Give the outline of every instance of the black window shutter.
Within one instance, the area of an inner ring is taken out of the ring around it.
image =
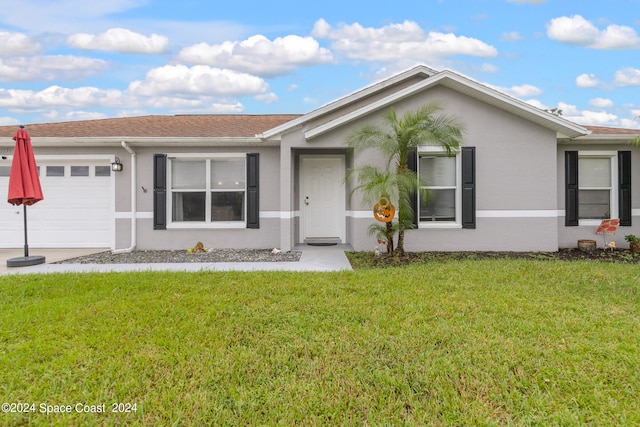
[[[167,193],[166,182],[167,174],[166,168],[167,156],[164,154],[154,154],[154,174],[153,217],[153,228],[156,230],[162,230],[166,229],[167,220],[166,219],[166,209]]]
[[[476,229],[476,204],[475,163],[475,147],[463,147],[462,152],[462,228],[471,229]]]
[[[247,214],[247,221],[246,228],[259,228],[259,153],[247,153]]]
[[[578,190],[578,151],[566,151],[565,154],[565,226],[578,226],[579,221],[578,202],[579,191]]]
[[[619,210],[620,226],[632,226],[631,191],[631,151],[619,151],[618,154],[619,201]]]
[[[420,216],[418,205],[418,192],[414,192],[410,197],[411,208],[414,212],[413,221],[414,225],[417,227],[419,220],[419,214]],[[407,156],[407,163],[408,169],[417,174],[417,168],[418,156],[417,151],[410,151]]]

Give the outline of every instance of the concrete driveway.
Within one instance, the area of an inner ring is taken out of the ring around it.
[[[45,256],[45,262],[50,263],[76,257],[110,250],[107,248],[77,248],[61,249],[49,248],[45,249],[35,248],[29,248],[29,255]],[[7,274],[26,267],[7,267],[7,259],[24,256],[24,249],[4,249],[0,248],[0,275]]]

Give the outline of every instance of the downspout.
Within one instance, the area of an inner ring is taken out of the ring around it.
[[[125,253],[133,252],[136,248],[137,242],[137,157],[136,153],[125,141],[121,141],[122,147],[131,154],[131,240],[130,247],[122,249],[113,250],[112,254]]]

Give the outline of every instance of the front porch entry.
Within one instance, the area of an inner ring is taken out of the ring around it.
[[[307,243],[345,243],[345,237],[345,157],[341,155],[302,155],[300,159],[300,233],[301,241]]]

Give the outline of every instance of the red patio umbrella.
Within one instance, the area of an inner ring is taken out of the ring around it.
[[[7,260],[8,267],[32,265],[43,263],[46,260],[41,256],[29,256],[27,232],[27,207],[43,200],[43,196],[30,137],[24,126],[21,126],[13,138],[16,142],[13,157],[12,165],[9,179],[8,202],[13,205],[24,205],[24,236],[25,240],[24,249],[24,257],[14,258]]]

